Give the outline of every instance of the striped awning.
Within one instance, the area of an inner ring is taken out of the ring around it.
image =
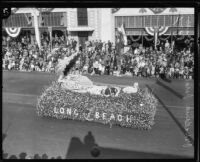
[[[131,35],[135,36],[133,35],[142,35],[142,31],[143,33],[143,35],[148,35],[144,29],[144,28],[139,29],[137,28],[127,28],[125,29],[126,35],[132,36]],[[116,35],[118,35],[117,29],[114,31],[116,31]]]
[[[125,28],[136,28],[151,27],[158,26],[171,27],[175,26],[184,27],[194,27],[194,14],[188,14],[186,15],[149,15],[143,16],[145,15],[135,16],[116,16],[115,19],[115,28],[122,26],[120,25],[123,24],[124,24]]]
[[[58,27],[67,26],[67,13],[63,12],[42,12],[40,17],[39,18],[39,26],[42,27],[48,27],[52,26],[51,27],[55,26]]]
[[[161,35],[171,35],[171,33],[172,32],[173,32],[172,34],[175,35],[177,35],[178,32],[178,35],[194,35],[194,28],[190,27],[186,28],[168,28],[166,32]],[[143,35],[141,34],[145,35],[149,35],[149,33],[144,29],[146,28],[127,28],[125,29],[126,35],[130,36],[134,36]],[[117,29],[115,29],[115,34],[118,35]]]
[[[9,28],[24,27],[33,27],[32,20],[32,18],[31,13],[24,13],[14,14],[12,13],[7,19],[3,19],[2,22],[2,27],[7,27],[5,28],[11,27]]]
[[[174,35],[178,35],[176,34],[181,35],[194,35],[194,28],[188,28],[190,27],[186,28],[169,28],[167,32],[166,31],[165,35],[171,35],[171,33]]]

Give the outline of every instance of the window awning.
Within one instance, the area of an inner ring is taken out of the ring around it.
[[[172,35],[177,35],[178,32],[178,35],[194,35],[194,28],[192,27],[182,28],[178,28],[174,27],[176,28],[169,27],[167,31],[164,33],[159,33],[162,35],[169,35],[174,34]],[[149,35],[149,33],[147,33],[147,31],[143,28],[126,28],[125,31],[127,36],[132,36],[145,35]],[[118,35],[118,32],[116,27],[115,31],[115,35]]]
[[[69,30],[67,31],[94,31],[94,28],[88,27],[72,27],[74,28],[71,27],[67,29]]]
[[[175,35],[179,34],[177,35],[194,35],[194,28],[189,27],[187,28],[169,28],[169,30],[164,34],[167,35],[171,35],[171,34]]]

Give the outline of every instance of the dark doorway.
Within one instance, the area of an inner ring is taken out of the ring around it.
[[[64,35],[63,31],[59,30],[53,30],[52,32],[52,36],[55,37],[55,33],[58,37],[60,37]]]
[[[88,32],[78,32],[79,45],[80,45],[83,47],[81,48],[85,48],[85,42],[88,41]]]

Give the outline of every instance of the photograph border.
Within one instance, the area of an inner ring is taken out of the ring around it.
[[[60,7],[64,8],[64,4],[67,8],[75,7],[74,8],[82,7],[83,9],[84,7],[91,8],[113,8],[117,7],[126,8],[150,7],[194,7],[195,11],[195,18],[194,39],[195,43],[194,62],[194,148],[195,152],[193,161],[194,160],[199,162],[199,122],[200,124],[199,118],[199,114],[200,100],[199,102],[200,94],[200,80],[199,76],[200,72],[200,44],[199,40],[200,36],[200,21],[199,23],[200,17],[200,3],[196,1],[186,0],[188,1],[174,1],[164,0],[156,1],[141,0],[136,2],[132,1],[122,1],[124,2],[118,0],[114,1],[106,1],[96,0],[95,2],[91,0],[84,1],[78,0],[80,1],[71,1],[73,0],[67,1],[56,0],[42,1],[18,1],[5,0],[1,1],[1,16],[3,11],[3,8],[16,7],[49,7],[60,8]],[[0,112],[2,116],[2,108]],[[1,127],[3,121],[1,119]],[[1,72],[1,77],[3,78],[2,74]],[[1,23],[1,27],[2,29],[2,25]],[[3,89],[3,85],[2,83],[2,87]],[[2,20],[2,15],[1,18]],[[3,80],[2,78],[1,81]]]

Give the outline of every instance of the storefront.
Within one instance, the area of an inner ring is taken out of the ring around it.
[[[175,41],[177,45],[181,45],[181,42],[188,42],[186,41],[192,42],[194,38],[194,9],[192,8],[182,9],[184,8],[133,8],[131,9],[127,8],[123,8],[114,13],[115,19],[115,36],[117,37],[118,33],[117,28],[124,24],[125,31],[127,36],[129,45],[139,46],[140,43],[147,47],[154,45],[154,38],[155,30],[159,31],[158,32],[158,36],[157,45],[163,44],[167,40],[170,42]]]
[[[91,37],[93,33],[94,29],[89,27],[78,27],[74,28],[68,28],[69,34],[71,37],[78,37],[78,45],[83,47],[84,49],[85,47],[85,42],[89,40],[89,37]]]
[[[35,23],[37,23],[39,33],[40,40],[44,34],[45,35],[49,37],[49,38],[56,35],[60,36],[64,35],[66,39],[67,31],[67,12],[52,12],[46,11],[44,12],[39,10],[35,8],[20,8],[14,11],[9,18],[2,21],[3,31],[4,36],[9,36],[17,39],[19,37],[24,37],[24,36],[30,39],[32,44],[33,43],[34,43],[36,35],[35,31],[36,25]],[[35,20],[33,15],[38,11],[37,18]],[[33,22],[36,20],[38,22]]]

